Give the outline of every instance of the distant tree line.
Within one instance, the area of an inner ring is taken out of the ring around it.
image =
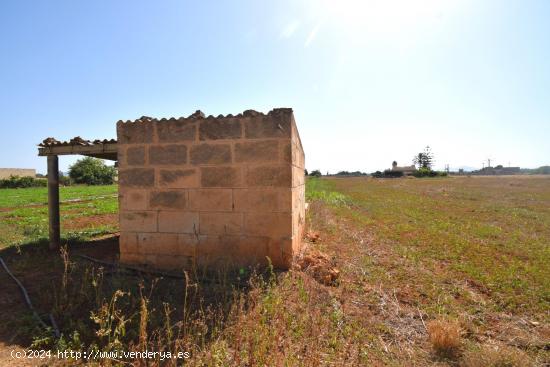
[[[392,171],[391,169],[387,169],[382,172],[383,171],[378,171],[371,173],[371,176],[377,178],[396,178],[403,177],[404,175],[405,174],[401,171]]]
[[[340,171],[333,176],[367,176],[368,174],[364,172],[358,171]],[[320,170],[314,170],[310,172],[309,173],[306,169],[305,171],[305,175],[307,176],[314,177],[318,177],[322,176],[322,174]],[[328,171],[326,175],[329,175]]]
[[[444,177],[448,175],[447,172],[443,171],[437,171],[425,168],[421,168],[419,169],[413,173],[413,176],[418,178],[423,177]]]
[[[322,175],[320,170],[313,170],[310,174],[309,172],[309,176],[314,177],[320,177]],[[307,169],[305,173],[307,176],[308,174]]]
[[[39,187],[43,187],[47,186],[47,180],[43,179],[31,177],[27,177],[11,176],[6,179],[0,179],[0,189],[7,188],[20,188]]]
[[[526,174],[543,174],[547,175],[550,174],[550,166],[543,166],[533,169],[524,168],[520,169],[520,172]]]
[[[368,175],[367,173],[359,171],[351,171],[353,172],[345,171],[341,171],[336,174],[336,175],[341,176],[363,176]]]
[[[68,176],[59,171],[59,184],[63,186],[68,186],[72,184],[97,185],[108,185],[114,183],[117,172],[116,167],[108,166],[101,160],[96,158],[86,157],[79,160],[69,167]],[[11,176],[7,179],[0,179],[0,188],[16,188],[43,187],[47,186],[47,175],[38,174],[36,178],[32,177],[25,177]]]

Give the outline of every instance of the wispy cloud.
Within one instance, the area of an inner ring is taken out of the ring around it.
[[[317,24],[311,31],[308,36],[305,42],[304,46],[307,47],[311,44],[316,37],[320,27],[320,24]]]
[[[296,20],[293,21],[285,25],[281,31],[280,36],[280,38],[288,39],[288,38],[292,37],[295,32],[298,28],[300,24],[300,22]]]

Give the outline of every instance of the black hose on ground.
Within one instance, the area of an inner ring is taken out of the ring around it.
[[[20,289],[24,297],[26,303],[28,307],[32,312],[33,316],[36,320],[43,328],[47,330],[49,328],[40,317],[33,306],[27,291],[20,281],[13,274],[9,269],[2,258],[0,256],[0,263],[4,269],[8,274],[16,283]],[[60,337],[60,332],[57,326],[54,318],[51,313],[49,316],[52,324],[52,327],[55,337],[58,338]]]

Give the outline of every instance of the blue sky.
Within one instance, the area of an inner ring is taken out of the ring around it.
[[[207,114],[235,114],[249,108],[266,112],[275,107],[293,107],[305,150],[307,168],[325,171],[350,170],[373,171],[389,167],[393,160],[409,165],[414,154],[430,144],[436,158],[436,167],[481,166],[482,161],[492,157],[492,163],[533,168],[550,162],[550,1],[414,0],[350,0],[206,1],[4,1],[0,2],[0,124],[3,143],[0,147],[0,167],[23,167],[45,172],[45,159],[37,157],[36,144],[49,135],[63,140],[79,135],[88,139],[116,137],[115,122],[147,115],[156,117],[187,116],[199,108]],[[76,157],[60,157],[61,169],[66,170]]]

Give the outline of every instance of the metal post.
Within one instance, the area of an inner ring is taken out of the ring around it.
[[[56,155],[47,156],[48,173],[47,171],[48,187],[48,201],[49,223],[49,248],[52,250],[57,250],[60,246],[60,220],[59,197],[59,175],[58,156]]]

